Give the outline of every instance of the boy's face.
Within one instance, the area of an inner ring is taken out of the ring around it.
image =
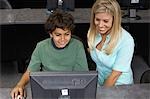
[[[56,46],[56,47],[60,48],[64,48],[69,42],[71,38],[71,31],[67,29],[64,30],[60,28],[56,28],[51,34],[50,32],[50,35],[53,39],[54,43]]]

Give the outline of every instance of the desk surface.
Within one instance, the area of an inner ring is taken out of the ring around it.
[[[99,87],[98,86],[97,93],[97,99],[150,99],[150,83],[148,84],[138,84],[130,85],[116,86],[111,88]],[[0,95],[1,99],[10,99],[10,90],[12,89],[8,88],[0,88]],[[27,99],[31,99],[31,89],[29,88],[27,88]]]
[[[34,9],[27,8],[23,9],[1,9],[0,12],[0,24],[44,24],[47,18],[48,18],[48,14],[45,12],[48,10],[44,9]],[[89,23],[90,21],[90,15],[91,9],[89,8],[78,8],[73,12],[68,12],[70,13],[74,16],[75,20],[75,23]],[[137,15],[141,16],[141,20],[137,20],[127,19],[128,18],[124,19],[123,17],[122,22],[125,23],[150,23],[150,9],[148,10],[139,10],[137,13]],[[124,11],[122,12],[126,13],[126,11]]]

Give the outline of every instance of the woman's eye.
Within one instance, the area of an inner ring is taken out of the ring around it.
[[[96,21],[100,21],[101,20],[96,18]]]

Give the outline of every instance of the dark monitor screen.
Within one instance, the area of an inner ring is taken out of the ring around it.
[[[139,9],[141,4],[141,0],[117,0],[122,10],[127,10],[127,14],[125,14],[121,17],[124,18],[128,18],[136,20],[140,20],[142,18],[136,14],[137,9]]]
[[[92,7],[96,0],[75,0],[75,8],[92,8]]]
[[[31,85],[32,99],[96,99],[97,83],[97,72],[95,71],[89,71],[85,72],[34,72],[30,74],[30,81]]]
[[[134,8],[142,10],[149,9],[150,1],[150,0],[117,0],[122,10],[125,10],[130,8]],[[135,1],[137,2],[134,2]]]
[[[75,5],[75,4],[74,0],[47,0],[47,4],[45,5],[47,5],[47,9],[50,11],[54,10],[58,8],[68,11],[74,11]]]

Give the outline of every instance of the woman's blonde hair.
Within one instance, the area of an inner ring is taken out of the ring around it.
[[[108,54],[108,55],[112,53],[113,50],[117,44],[117,42],[121,34],[120,35],[121,31],[121,10],[119,5],[117,1],[115,0],[96,0],[96,1],[93,6],[91,12],[90,27],[88,31],[87,37],[88,39],[88,43],[90,50],[92,50],[94,46],[95,37],[97,34],[96,27],[94,23],[95,14],[98,13],[103,13],[105,12],[111,14],[113,17],[113,22],[112,27],[110,33],[110,40],[107,47],[104,49],[106,54]]]

